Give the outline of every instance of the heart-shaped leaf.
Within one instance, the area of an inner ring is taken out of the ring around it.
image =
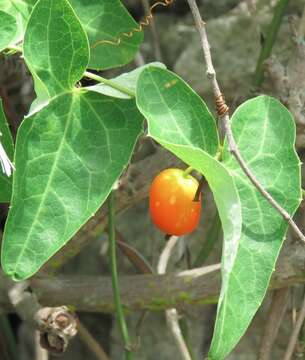
[[[142,117],[137,110],[133,100],[125,100],[110,98],[96,93],[75,90],[71,93],[67,93],[54,98],[50,104],[32,116],[25,119],[18,131],[15,156],[16,170],[14,176],[12,202],[4,233],[2,252],[2,266],[7,275],[16,280],[26,279],[33,274],[55,253],[70,240],[77,230],[93,215],[106,199],[115,181],[120,175],[130,159],[136,140],[142,130]]]
[[[223,156],[225,165],[229,170],[234,179],[241,200],[243,221],[242,234],[233,267],[229,272],[226,270],[227,260],[223,258],[223,279],[221,296],[219,300],[217,318],[209,358],[213,360],[223,360],[229,354],[246,330],[250,322],[264,298],[281,247],[287,231],[288,225],[282,217],[252,185],[228,150],[226,143]],[[295,139],[295,125],[291,115],[287,109],[275,99],[265,96],[261,96],[244,103],[237,109],[232,118],[232,128],[235,139],[242,155],[249,167],[266,190],[293,216],[301,200],[300,163],[294,147]]]
[[[67,0],[39,0],[34,7],[27,25],[24,41],[24,56],[31,72],[37,78],[45,85],[51,97],[72,89],[76,83],[83,75],[89,60],[89,48],[87,36],[79,20],[75,14],[70,4]]]

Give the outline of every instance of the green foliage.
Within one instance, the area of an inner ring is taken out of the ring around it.
[[[123,33],[128,33],[139,27],[135,20],[131,17],[126,9],[119,0],[69,0],[73,7],[87,33],[89,39],[91,52],[89,66],[92,69],[107,69],[124,65],[131,61],[137,52],[143,39],[143,35],[142,31],[136,32],[130,37],[124,36]],[[111,43],[103,42],[104,40],[112,42]]]
[[[46,87],[51,97],[72,89],[77,81],[82,77],[89,60],[89,50],[87,37],[79,21],[67,0],[39,0],[32,11],[27,27],[24,40],[24,57],[31,71]]]
[[[241,232],[241,208],[238,193],[232,177],[225,167],[208,153],[208,151],[215,155],[218,147],[218,138],[214,119],[208,110],[204,102],[179,78],[169,71],[151,67],[143,71],[139,78],[137,90],[137,103],[140,110],[148,121],[149,135],[171,152],[205,176],[213,192],[223,227],[224,235],[223,277],[225,278],[232,268]]]
[[[281,247],[287,231],[288,225],[279,214],[253,186],[243,172],[234,158],[230,155],[226,142],[223,156],[224,164],[229,170],[233,177],[241,200],[243,221],[242,234],[233,266],[229,271],[225,270],[227,263],[224,258],[223,269],[227,275],[223,277],[221,296],[219,300],[217,318],[210,354],[211,360],[223,360],[233,348],[246,330],[250,322],[261,303],[266,292]],[[295,125],[291,115],[286,108],[274,99],[266,96],[261,96],[246,102],[237,109],[232,118],[232,128],[234,136],[243,157],[254,174],[267,191],[278,201],[292,216],[301,202],[300,163],[294,148],[295,136]]]
[[[143,32],[139,30],[139,26],[131,16],[119,0],[69,0],[69,1],[86,32],[90,43],[90,47],[91,51],[90,56],[89,68],[94,69],[108,69],[124,65],[130,62],[138,51],[143,38]],[[17,19],[18,27],[18,35],[15,41],[22,40],[24,35],[26,25],[33,7],[37,2],[37,0],[1,0],[0,9],[7,12]],[[63,6],[63,0],[50,0],[54,9]],[[45,10],[45,14],[39,19],[43,21],[49,19],[48,11],[49,5],[44,1]],[[124,35],[132,32],[132,36],[128,36]],[[63,26],[59,24],[59,32]],[[39,18],[35,17],[34,24]],[[52,16],[55,22],[54,16],[56,12]]]
[[[9,46],[14,39],[16,35],[17,29],[17,24],[15,18],[7,13],[2,11],[0,11],[0,35],[1,33],[0,42],[0,51],[4,50],[7,46]]]
[[[0,98],[0,140],[8,156],[12,161],[14,154],[14,148],[13,141],[7,122],[3,109],[2,102]],[[11,191],[12,183],[11,178],[9,178],[4,174],[2,172],[0,167],[0,202],[9,202],[11,197]]]
[[[163,64],[158,62],[152,62],[154,63],[147,64],[127,73],[123,73],[115,78],[111,79],[112,83],[118,85],[122,86],[127,89],[132,93],[135,93],[138,79],[142,71],[146,68],[151,66],[158,67],[165,69],[167,67]],[[87,87],[87,90],[93,91],[110,96],[121,98],[130,98],[131,96],[125,93],[120,91],[112,86],[101,83]]]
[[[154,67],[149,67],[141,72],[138,82],[137,92],[136,97],[138,106],[140,110],[146,118],[153,118],[158,121],[149,122],[149,132],[152,134],[160,134],[159,138],[169,142],[174,138],[176,143],[182,145],[188,145],[205,151],[212,156],[217,154],[219,144],[218,135],[214,118],[201,98],[180,78],[170,71]]]
[[[197,103],[197,97],[179,78],[165,70],[154,68],[148,68],[142,72],[139,78],[137,92],[137,105],[148,121],[149,133],[154,139],[181,159],[205,176],[213,192],[222,223],[224,234],[224,245],[222,263],[222,285],[215,331],[209,357],[214,360],[222,360],[231,351],[245,331],[262,301],[267,289],[288,225],[282,218],[252,185],[229,152],[226,142],[223,154],[223,165],[208,155],[205,150],[215,155],[215,147],[218,143],[214,136],[214,142],[207,145],[204,134],[210,134],[209,140],[213,139],[213,125],[209,120],[210,114],[202,110],[206,105]],[[294,148],[295,134],[295,126],[290,114],[280,103],[270,97],[259,97],[243,104],[234,114],[232,120],[233,132],[242,155],[258,179],[276,200],[292,215],[301,201],[300,184],[300,164]],[[242,233],[240,237],[241,218],[242,216]]]
[[[54,253],[58,251],[97,210],[105,200],[115,181],[119,177],[130,158],[136,140],[142,128],[142,120],[134,105],[134,101],[110,98],[91,92],[74,91],[57,97],[39,112],[24,121],[18,131],[15,160],[16,168],[13,184],[12,206],[6,223],[2,253],[2,265],[5,272],[16,280],[24,279],[35,273]]]
[[[0,0],[0,10],[1,10],[9,14],[15,18],[17,26],[17,31],[13,42],[17,42],[22,40],[28,18],[33,6],[37,0]],[[1,34],[2,37],[2,31]]]

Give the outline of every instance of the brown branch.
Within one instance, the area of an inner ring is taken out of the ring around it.
[[[230,153],[235,157],[240,166],[251,182],[262,195],[281,215],[285,221],[287,221],[299,239],[305,243],[305,237],[300,230],[287,211],[281,207],[279,203],[267,192],[249,168],[240,153],[236,143],[231,129],[228,111],[226,111],[222,117]],[[194,18],[196,27],[200,35],[201,43],[207,68],[207,76],[211,83],[215,99],[219,99],[223,97],[216,77],[216,73],[213,64],[210,49],[210,47],[206,31],[205,24],[201,17],[198,7],[195,0],[187,0]]]
[[[289,298],[290,288],[286,287],[288,288],[284,288],[274,291],[273,298],[270,307],[270,309],[263,336],[258,358],[258,360],[269,360],[272,358],[271,355],[272,349],[278,333],[278,331],[287,308]]]
[[[203,304],[217,301],[220,284],[220,277],[218,273],[221,265],[217,264],[201,269],[196,269],[175,274],[170,274],[160,275],[154,274],[123,276],[120,277],[120,286],[123,305],[126,311],[141,310],[163,310],[167,308],[175,307],[179,308],[187,304]],[[33,279],[31,286],[42,305],[55,306],[63,304],[70,306],[78,311],[111,313],[115,312],[112,286],[110,277],[82,276],[70,276],[61,276],[51,280],[47,278]]]
[[[217,302],[220,286],[220,272],[214,270],[220,268],[220,264],[209,267],[190,270],[174,274],[159,275],[155,274],[122,276],[120,282],[123,304],[127,311],[140,310],[161,310],[174,307],[178,309],[190,304],[199,305]],[[66,305],[78,311],[112,313],[114,312],[113,292],[110,277],[83,276],[74,275],[52,278],[48,277],[32,278],[31,287],[41,306],[52,307]],[[283,248],[270,284],[269,289],[277,289],[294,285],[305,283],[305,247],[299,243],[295,243]],[[3,313],[15,311],[7,296],[7,291],[4,285],[4,281],[0,277],[0,308]]]
[[[221,267],[217,265],[211,268],[209,273],[205,272],[200,269],[189,270],[181,273],[161,275],[143,275],[121,276],[120,283],[123,304],[127,311],[140,310],[148,310],[157,311],[173,307],[182,308],[186,305],[201,305],[213,303],[217,303],[221,281],[220,280],[220,272],[214,270]],[[54,279],[46,278],[39,278],[32,280],[32,288],[42,306],[56,307],[64,304],[80,312],[91,312],[114,313],[114,304],[110,277],[81,276],[75,275],[73,276],[62,276]],[[269,289],[275,289],[305,283],[305,269],[286,273],[286,268],[282,267],[273,277]],[[15,312],[7,299],[5,291],[0,293],[1,312]]]
[[[120,277],[120,286],[123,304],[126,311],[141,310],[161,310],[174,307],[178,309],[190,304],[201,305],[217,302],[220,286],[220,272],[214,270],[220,268],[219,264],[208,268],[190,270],[175,274],[155,275],[157,274],[124,276]],[[32,288],[41,304],[47,306],[56,306],[64,304],[70,306],[78,311],[112,313],[114,312],[113,292],[110,278],[106,277],[82,276],[63,276],[51,280],[47,278],[32,279]],[[280,262],[270,284],[270,289],[276,289],[302,283],[305,283],[305,275],[304,262],[305,252],[297,246],[295,254],[283,257]],[[4,302],[1,298],[5,295],[0,293],[0,303]]]
[[[284,357],[284,360],[291,360],[293,356],[294,351],[298,338],[301,329],[304,322],[305,316],[305,297],[304,297],[299,315],[293,331],[289,340],[288,346]]]
[[[138,272],[144,274],[149,274],[154,272],[152,267],[149,263],[138,250],[137,250],[129,244],[126,241],[123,235],[116,229],[116,243],[121,252],[122,252]]]

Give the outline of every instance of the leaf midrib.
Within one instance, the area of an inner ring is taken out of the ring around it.
[[[160,97],[161,101],[166,107],[169,110],[168,113],[170,117],[173,121],[175,124],[177,129],[183,138],[186,142],[185,146],[186,145],[192,146],[192,145],[189,139],[187,139],[187,138],[182,130],[178,124],[174,115],[172,114],[171,109],[167,104],[158,86],[157,85],[151,72],[148,73],[148,74],[151,79],[153,84],[154,84],[156,90]],[[148,122],[149,133],[152,134],[150,131],[150,122]],[[204,142],[205,144],[205,139]]]
[[[53,177],[55,171],[61,154],[61,151],[65,142],[67,131],[69,127],[70,123],[74,100],[74,96],[75,95],[71,94],[71,100],[70,109],[67,118],[65,129],[56,155],[50,172],[49,177],[44,193],[42,197],[35,216],[32,223],[27,236],[24,242],[24,245],[20,253],[15,262],[15,266],[12,275],[14,276],[19,265],[19,262],[23,255],[33,231],[35,227],[46,199],[46,197],[49,192]]]

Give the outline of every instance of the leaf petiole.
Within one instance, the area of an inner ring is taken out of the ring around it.
[[[22,48],[18,46],[14,45],[12,45],[8,46],[5,50],[6,50],[16,53],[18,52],[22,53]]]
[[[135,93],[131,90],[120,85],[108,79],[106,79],[100,76],[87,71],[85,71],[84,76],[88,77],[88,78],[92,79],[109,86],[126,94],[132,97],[135,97]]]

